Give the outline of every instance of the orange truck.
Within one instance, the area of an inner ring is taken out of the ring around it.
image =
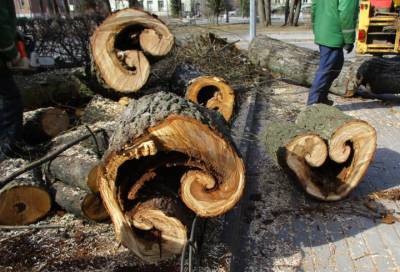
[[[400,0],[360,0],[360,6],[359,17],[358,34],[356,47],[357,53],[362,54],[385,55],[400,54]]]

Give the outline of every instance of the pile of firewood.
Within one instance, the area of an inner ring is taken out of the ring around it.
[[[239,200],[243,192],[245,183],[244,164],[231,139],[229,125],[234,112],[235,92],[222,77],[208,75],[195,67],[184,63],[176,67],[173,73],[166,70],[159,72],[171,75],[169,92],[141,88],[150,81],[151,65],[156,65],[162,59],[174,58],[171,53],[175,39],[163,22],[142,10],[126,9],[109,16],[97,29],[90,40],[91,47],[92,69],[56,72],[33,82],[22,92],[25,108],[32,110],[24,113],[24,138],[29,144],[42,147],[44,157],[33,163],[37,168],[24,159],[9,159],[0,163],[0,169],[4,174],[0,181],[0,224],[15,225],[32,223],[46,216],[55,204],[63,209],[80,217],[96,221],[112,220],[118,240],[143,260],[152,263],[171,258],[181,253],[188,240],[188,233],[191,223],[196,216],[213,217],[223,214],[232,208]],[[19,175],[14,174],[21,169],[26,169]],[[152,79],[151,83],[157,86],[157,80]]]

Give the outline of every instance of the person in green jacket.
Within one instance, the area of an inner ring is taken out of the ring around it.
[[[21,61],[21,58],[16,47],[16,14],[13,0],[1,0],[0,3],[0,160],[1,160],[15,152],[16,143],[21,139],[22,129],[22,119],[23,109],[21,96],[9,68],[12,67],[18,67],[18,65]]]
[[[319,67],[316,73],[308,98],[307,105],[311,105],[317,103],[322,103],[331,105],[334,103],[328,99],[328,92],[333,82],[339,75],[343,66],[344,60],[344,56],[343,49],[349,53],[354,49],[355,33],[358,15],[358,0],[312,0],[312,15],[311,15],[315,39],[315,43],[319,45],[320,55],[320,60]]]

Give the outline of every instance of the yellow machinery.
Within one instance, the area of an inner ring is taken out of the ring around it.
[[[361,0],[360,5],[358,35],[356,46],[357,53],[362,54],[386,55],[393,54],[400,54],[400,18],[399,14],[400,10],[400,0],[393,0],[390,7],[386,9],[379,9],[375,7],[373,1],[379,1],[377,0]]]

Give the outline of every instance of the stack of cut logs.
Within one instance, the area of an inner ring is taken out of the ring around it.
[[[41,144],[49,154],[60,154],[51,157],[39,168],[27,171],[11,180],[6,177],[29,163],[22,159],[9,159],[0,163],[0,170],[3,174],[0,183],[0,224],[15,225],[32,223],[46,216],[54,202],[68,212],[96,221],[112,220],[117,239],[144,261],[153,263],[178,256],[187,243],[189,226],[195,216],[214,217],[225,213],[239,201],[245,187],[245,166],[230,137],[229,123],[234,113],[235,93],[225,80],[215,75],[207,75],[189,64],[178,65],[170,80],[170,92],[150,91],[139,99],[124,97],[139,91],[150,80],[151,66],[162,58],[170,58],[175,38],[161,20],[141,10],[126,9],[113,14],[100,25],[91,38],[92,76],[103,91],[88,86],[79,69],[54,81],[35,83],[31,87],[37,98],[23,91],[25,109],[39,108],[24,114],[25,140],[31,144]],[[315,106],[299,115],[296,124],[271,124],[267,133],[267,149],[276,160],[295,177],[309,194],[323,200],[337,200],[343,198],[360,182],[373,156],[376,145],[376,132],[365,122],[352,119],[334,108]],[[62,100],[86,106],[82,109],[54,108]],[[105,88],[110,93],[115,102],[96,93],[104,93]],[[61,152],[57,151],[75,141],[79,143]],[[78,122],[79,126],[72,126],[72,121]]]

